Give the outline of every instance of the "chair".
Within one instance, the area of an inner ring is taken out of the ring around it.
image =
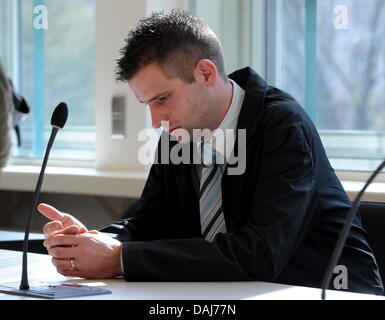
[[[371,202],[361,202],[359,207],[359,211],[361,216],[362,223],[368,234],[368,240],[369,244],[372,249],[377,261],[382,281],[385,285],[385,203]]]

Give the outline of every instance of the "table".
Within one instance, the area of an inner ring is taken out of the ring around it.
[[[122,279],[89,280],[77,278],[68,278],[57,273],[55,267],[51,264],[49,255],[29,253],[28,258],[29,263],[28,267],[30,283],[39,282],[50,283],[61,282],[85,284],[95,286],[100,286],[111,291],[113,294],[76,298],[71,298],[77,300],[191,300],[320,300],[322,290],[315,288],[301,287],[254,281],[250,282],[126,282]],[[0,250],[0,282],[20,282],[21,268],[21,252],[6,250]],[[384,300],[385,297],[329,290],[326,296],[328,300]],[[19,296],[0,294],[0,300],[17,300],[34,299]]]

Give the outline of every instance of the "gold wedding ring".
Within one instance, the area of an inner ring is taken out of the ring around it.
[[[77,267],[74,261],[74,259],[70,259],[69,261],[70,265],[70,270],[72,271],[77,270]]]

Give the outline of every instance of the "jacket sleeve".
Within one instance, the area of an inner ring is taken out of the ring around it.
[[[255,155],[247,165],[249,167],[244,174],[250,175],[250,198],[246,199],[250,204],[248,212],[236,213],[244,217],[242,224],[226,233],[217,234],[213,242],[208,242],[200,237],[185,239],[164,239],[148,241],[123,241],[124,276],[127,281],[232,281],[249,280],[274,281],[288,263],[306,228],[309,221],[309,213],[313,204],[312,198],[314,194],[314,172],[313,157],[305,137],[305,131],[301,117],[289,114],[280,117],[272,116],[272,122],[266,122],[258,149],[254,148]],[[155,180],[151,180],[142,197],[153,203],[160,202],[154,205],[154,210],[161,210],[162,192]],[[148,223],[149,232],[156,232],[156,225],[161,223],[152,213],[145,213],[140,221]],[[161,180],[162,171],[155,169],[151,174]]]

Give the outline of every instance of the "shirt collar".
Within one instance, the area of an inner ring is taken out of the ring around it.
[[[216,154],[216,162],[223,165],[229,157],[234,147],[238,120],[245,94],[245,91],[233,80],[229,79],[232,85],[232,90],[233,92],[231,104],[224,118],[218,128],[214,130],[212,139],[203,143],[203,152],[202,156],[204,163],[211,163],[214,151]],[[198,142],[198,152],[201,153],[202,149],[202,142]],[[226,138],[227,140],[227,149],[226,146]]]

